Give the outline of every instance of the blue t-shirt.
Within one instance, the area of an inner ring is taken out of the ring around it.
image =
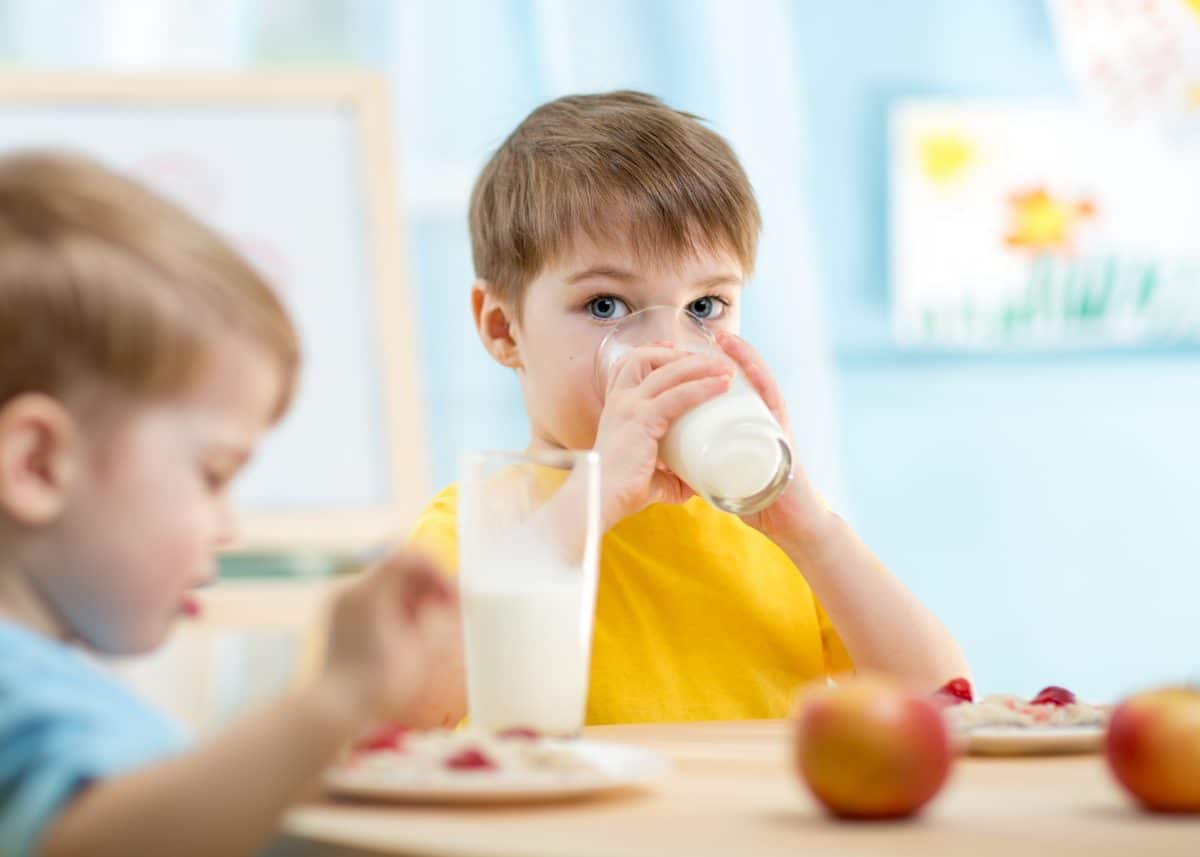
[[[181,751],[189,744],[185,732],[166,716],[139,700],[116,679],[71,647],[0,620],[0,857],[24,857],[33,853],[44,830],[78,790],[93,780],[118,774]]]

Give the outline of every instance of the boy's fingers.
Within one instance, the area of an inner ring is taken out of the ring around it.
[[[649,398],[653,398],[682,383],[706,377],[727,375],[732,376],[734,368],[727,360],[704,354],[694,354],[666,364],[655,369],[646,376],[638,389]]]
[[[681,383],[661,394],[653,400],[653,417],[664,420],[669,424],[693,407],[722,393],[728,389],[732,380],[731,374],[706,377]]]
[[[646,346],[634,349],[618,361],[609,373],[608,391],[638,386],[648,374],[658,368],[688,356],[688,352],[683,352],[676,349],[665,347]]]
[[[411,620],[418,620],[423,614],[432,609],[448,609],[455,603],[455,595],[447,582],[435,576],[423,575],[407,580],[401,591],[400,599],[405,616]]]
[[[456,589],[453,583],[445,577],[430,558],[418,552],[402,551],[394,554],[382,563],[379,572],[383,584],[395,594],[408,618],[415,618],[426,605],[438,603],[449,606],[456,601]]]

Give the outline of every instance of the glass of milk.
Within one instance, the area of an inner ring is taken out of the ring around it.
[[[773,503],[791,480],[793,454],[788,438],[759,395],[739,370],[727,391],[691,409],[676,420],[660,443],[660,458],[665,465],[712,505],[725,511],[743,515],[758,512]],[[601,343],[596,355],[595,378],[602,397],[612,373],[633,349],[653,344],[668,344],[681,350],[725,356],[723,351],[702,322],[683,309],[656,305],[620,318]]]
[[[461,461],[458,501],[459,582],[463,607],[468,717],[474,726],[488,730],[527,728],[554,735],[574,735],[582,729],[585,714],[597,578],[599,531],[599,455],[594,452],[497,452],[468,453]]]

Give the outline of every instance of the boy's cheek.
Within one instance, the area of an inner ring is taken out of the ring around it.
[[[593,447],[601,411],[600,401],[589,389],[568,389],[545,404],[545,410],[548,414],[550,422],[555,426],[556,439],[566,448],[575,449],[587,449]]]

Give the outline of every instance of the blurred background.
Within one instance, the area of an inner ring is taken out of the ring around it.
[[[1196,51],[1200,12],[1190,0],[840,0],[400,0],[0,0],[0,71],[144,72],[356,67],[387,77],[396,129],[397,199],[408,223],[407,241],[433,486],[451,482],[464,449],[524,446],[525,425],[515,379],[490,363],[476,342],[467,301],[472,272],[465,215],[472,180],[493,149],[532,108],[564,93],[640,89],[705,118],[734,144],[758,192],[765,222],[759,268],[747,294],[745,333],[766,354],[787,394],[802,460],[825,497],[958,636],[985,691],[1029,693],[1056,683],[1101,700],[1164,680],[1200,679],[1200,354],[1194,324],[1200,302],[1200,79]]]

